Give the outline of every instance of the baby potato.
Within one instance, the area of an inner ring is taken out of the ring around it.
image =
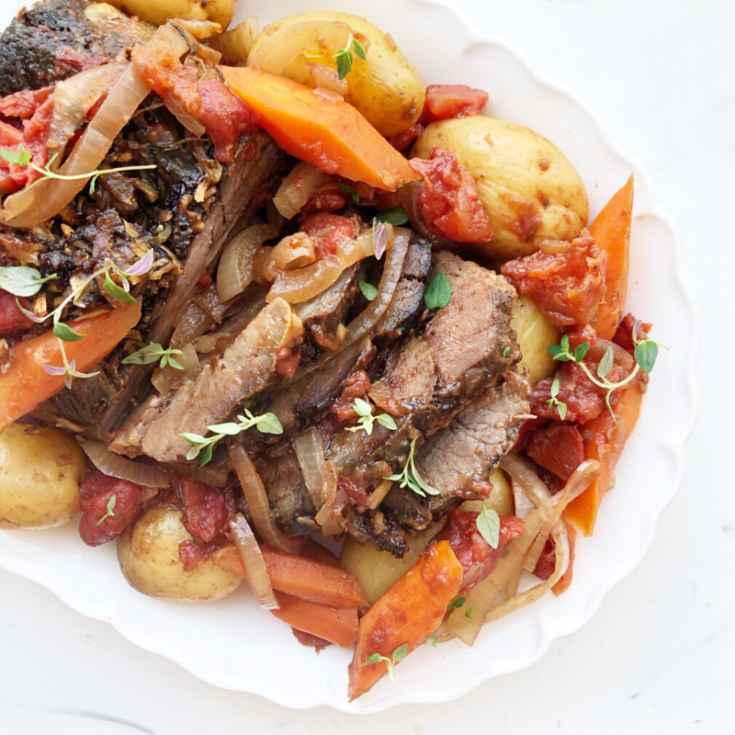
[[[483,501],[479,500],[473,501],[465,501],[460,507],[461,510],[472,511],[479,513],[482,509],[483,503],[489,509],[495,510],[499,516],[509,515],[513,515],[514,511],[514,505],[512,488],[510,483],[503,471],[499,469],[495,469],[488,479],[492,484],[493,488],[488,498]]]
[[[529,367],[529,380],[533,386],[542,379],[552,376],[556,371],[557,367],[554,360],[548,351],[549,346],[558,344],[560,339],[560,332],[543,314],[530,296],[526,295],[520,295],[516,302],[511,322],[511,326],[515,333],[523,357],[517,371],[522,372],[524,366]]]
[[[499,261],[530,254],[536,251],[543,239],[571,240],[578,235],[588,219],[588,201],[585,188],[578,173],[559,149],[539,134],[527,128],[483,115],[441,121],[428,126],[414,146],[413,155],[428,160],[431,149],[438,146],[453,151],[461,164],[469,170],[477,183],[478,193],[490,220],[494,234],[491,242],[477,247],[486,257]]]
[[[147,510],[135,524],[119,537],[117,544],[118,558],[122,572],[130,585],[138,591],[149,596],[183,602],[209,602],[225,597],[235,590],[242,581],[241,577],[222,569],[209,560],[189,572],[185,571],[179,556],[179,543],[193,539],[182,522],[182,511],[168,507],[152,507]]]
[[[61,525],[72,519],[79,509],[79,485],[85,473],[85,462],[83,452],[73,438],[55,428],[42,428],[16,423],[5,428],[0,435],[0,529],[42,529]]]
[[[248,64],[258,66],[275,73],[283,74],[303,83],[310,83],[303,75],[308,64],[322,64],[335,69],[334,53],[347,46],[351,31],[366,37],[369,42],[365,61],[353,53],[353,69],[345,76],[346,92],[344,99],[362,113],[373,126],[385,137],[391,137],[406,130],[418,120],[424,105],[425,87],[417,71],[397,47],[391,37],[363,18],[342,12],[328,11],[315,11],[287,17],[267,26],[257,38],[248,58]],[[339,47],[332,48],[329,40],[339,38]],[[346,24],[350,28],[341,27],[341,35],[337,24]]]
[[[207,21],[218,23],[223,31],[229,26],[235,11],[236,0],[110,0],[109,4],[121,10],[129,15],[136,15],[143,21],[156,25],[161,25],[172,19]]]
[[[387,551],[380,551],[371,543],[361,545],[351,537],[347,537],[343,546],[340,561],[342,567],[356,576],[370,603],[374,603],[409,569],[413,566],[426,549],[434,531],[408,538],[408,550],[402,559],[397,558]]]

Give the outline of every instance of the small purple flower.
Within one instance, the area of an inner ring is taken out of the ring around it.
[[[380,260],[386,249],[388,241],[388,229],[384,223],[375,223],[373,230],[373,245],[376,259]]]
[[[21,312],[29,319],[35,323],[39,324],[44,322],[50,315],[43,317],[39,317],[34,313],[24,308],[20,303],[19,299],[16,299],[16,303]]]
[[[48,373],[52,375],[60,376],[61,375],[66,375],[67,371],[66,367],[60,367],[48,365],[46,364],[42,364],[41,367]]]
[[[124,274],[128,276],[140,276],[149,272],[153,266],[154,260],[154,253],[151,248],[143,257],[129,268]]]

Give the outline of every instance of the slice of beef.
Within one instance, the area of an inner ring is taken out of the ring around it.
[[[373,338],[377,344],[386,344],[396,341],[417,327],[421,315],[424,310],[423,298],[431,263],[431,247],[414,235],[408,248],[401,278],[388,311],[381,321]]]
[[[21,11],[0,36],[0,97],[27,89],[38,89],[69,77],[82,70],[113,59],[123,50],[139,42],[144,44],[154,31],[152,27],[126,16],[108,5],[89,3],[84,0],[46,0]]]
[[[338,330],[344,323],[347,314],[359,292],[357,283],[361,273],[361,264],[357,263],[345,270],[336,282],[322,293],[306,302],[296,305],[295,310],[298,316],[302,319],[307,337],[307,355],[313,359],[317,358],[322,350],[334,351],[339,348],[342,342]]]
[[[433,510],[440,507],[449,499],[474,499],[473,481],[485,481],[499,461],[515,445],[520,427],[528,416],[532,391],[528,378],[509,370],[501,376],[498,382],[468,404],[454,419],[451,424],[428,438],[417,453],[416,465],[423,478],[431,485],[441,491],[441,495],[432,498],[430,504]]]
[[[111,446],[113,450],[128,454],[143,453],[162,462],[183,461],[191,445],[180,436],[183,432],[206,435],[208,425],[221,423],[229,417],[237,406],[252,400],[277,380],[278,353],[290,349],[302,342],[303,332],[301,323],[288,304],[281,299],[276,299],[263,310],[243,331],[221,357],[213,357],[193,379],[165,398],[153,397],[146,408],[156,411],[155,416],[144,416],[145,410],[136,414],[133,426],[124,431]],[[147,428],[142,425],[143,418],[151,418]],[[131,443],[133,437],[140,441],[137,447]]]

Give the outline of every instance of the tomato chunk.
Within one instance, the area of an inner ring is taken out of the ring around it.
[[[577,427],[569,423],[560,421],[553,421],[545,427],[536,430],[528,438],[526,445],[526,452],[534,461],[554,474],[565,482],[569,479],[574,471],[584,460],[584,441]]]
[[[631,313],[627,313],[623,318],[618,326],[612,341],[622,347],[627,351],[633,354],[635,347],[633,340],[633,330],[637,319]],[[639,340],[644,339],[653,327],[652,323],[642,323],[636,336]]]
[[[507,262],[501,268],[502,274],[506,276],[521,294],[530,295],[547,318],[558,327],[584,327],[589,324],[604,296],[605,288],[605,270],[608,254],[599,250],[590,234],[584,231],[581,236],[572,241],[568,250],[562,253],[551,254],[540,251],[528,256]]]
[[[87,545],[95,547],[108,542],[120,536],[127,527],[136,520],[140,512],[143,493],[141,486],[127,481],[107,476],[98,470],[85,477],[80,488],[82,517],[79,528],[80,537]]]
[[[224,534],[232,517],[238,512],[236,500],[234,494],[230,489],[218,490],[179,473],[171,472],[169,476],[170,481],[183,510],[183,522],[187,529],[199,543],[207,544]]]
[[[343,240],[356,238],[356,229],[354,221],[345,217],[328,213],[319,213],[307,217],[301,229],[315,241],[317,259],[336,254],[337,247]]]
[[[474,89],[465,85],[428,85],[426,92],[426,99],[423,114],[426,122],[430,123],[442,120],[479,114],[482,109],[488,101],[488,94],[482,90]]]
[[[4,291],[0,291],[0,337],[22,334],[27,331],[33,326],[33,322],[29,319],[21,312],[16,303],[16,297],[9,293]],[[28,302],[24,299],[19,299],[24,308],[29,308]]]
[[[426,185],[419,198],[421,213],[427,225],[435,234],[460,242],[480,244],[489,241],[493,234],[489,219],[479,198],[476,183],[469,171],[459,163],[455,153],[439,147],[430,150],[430,160],[413,159],[409,162],[412,169],[422,176]]]
[[[440,537],[448,540],[452,549],[463,568],[464,576],[461,591],[468,592],[493,572],[505,545],[511,540],[523,532],[523,520],[514,516],[502,516],[498,549],[493,549],[480,534],[476,524],[478,512],[455,510],[450,514]]]

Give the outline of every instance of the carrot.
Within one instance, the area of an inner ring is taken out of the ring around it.
[[[296,596],[311,602],[341,608],[367,606],[369,603],[356,578],[353,574],[337,567],[304,557],[284,553],[262,544],[261,549],[272,586],[274,590]],[[214,563],[227,570],[246,578],[246,570],[235,547],[227,545],[213,554]]]
[[[304,544],[301,554],[306,557],[331,566],[340,567],[340,560],[329,550],[308,536]]]
[[[64,366],[58,340],[50,330],[34,338],[17,343],[12,349],[12,357],[7,369],[0,377],[0,431],[13,422],[36,408],[41,403],[59,392],[65,385],[65,375],[50,375],[41,365]],[[85,339],[64,345],[68,359],[76,361],[76,370],[83,372],[93,367],[115,347],[140,320],[141,310],[139,304],[124,304],[116,308],[84,319],[71,320],[68,325],[79,333],[85,335]]]
[[[349,697],[351,701],[370,690],[389,670],[385,661],[363,665],[374,653],[391,660],[396,649],[406,645],[408,653],[425,642],[428,637],[438,629],[442,622],[448,605],[458,592],[462,584],[463,570],[448,541],[444,540],[430,547],[409,570],[381,596],[361,619],[356,649],[349,671]]]
[[[623,390],[617,402],[613,406],[614,420],[608,411],[604,411],[596,418],[584,424],[581,428],[583,436],[589,437],[585,442],[585,457],[600,461],[600,472],[596,480],[578,497],[568,505],[565,512],[567,520],[574,524],[586,537],[592,535],[600,503],[608,487],[617,462],[622,453],[625,442],[632,432],[639,416],[642,398],[639,381],[635,380]]]
[[[361,181],[380,189],[394,191],[401,185],[420,178],[408,165],[408,161],[385,140],[357,110],[339,98],[325,95],[284,77],[263,70],[257,67],[219,67],[229,87],[256,112],[263,127],[287,153],[306,161],[331,174],[337,174],[354,181]]]
[[[336,608],[303,600],[297,597],[282,593],[276,595],[279,605],[279,609],[271,610],[272,614],[298,630],[306,632],[346,648],[350,647],[356,642],[358,634],[358,614],[357,607],[343,608]]]
[[[634,188],[634,178],[632,174],[628,181],[609,201],[590,226],[589,230],[600,250],[608,252],[608,258],[605,275],[605,300],[600,305],[592,322],[598,336],[610,341],[615,333],[626,300],[629,263],[629,251]]]

